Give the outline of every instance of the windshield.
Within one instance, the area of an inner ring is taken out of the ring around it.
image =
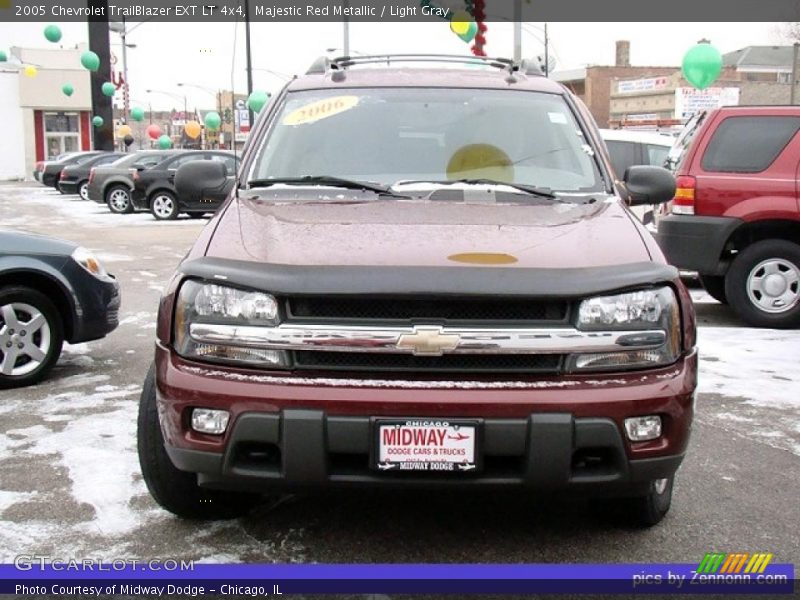
[[[462,179],[486,179],[533,186],[554,191],[577,192],[601,191],[603,186],[593,154],[569,107],[561,96],[534,92],[499,90],[404,88],[378,88],[295,92],[288,95],[250,172],[249,180],[286,179],[323,175],[389,185],[405,180],[450,181]]]

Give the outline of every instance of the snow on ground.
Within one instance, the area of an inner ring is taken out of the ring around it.
[[[190,225],[196,227],[199,222],[184,215],[173,221],[158,222],[149,212],[139,212],[126,215],[118,215],[110,212],[106,205],[80,199],[78,195],[65,195],[52,188],[33,185],[2,185],[3,197],[11,198],[15,201],[43,205],[53,209],[49,221],[54,224],[62,223],[66,227],[74,227],[76,222],[82,227],[95,228],[105,228],[118,225],[123,219],[126,226],[138,226],[158,224],[169,227]],[[3,225],[14,229],[25,230],[29,225],[27,216],[3,214]],[[111,256],[109,262],[131,260],[124,256]]]

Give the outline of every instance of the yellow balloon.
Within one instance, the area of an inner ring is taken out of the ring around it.
[[[514,182],[514,169],[512,161],[506,153],[498,147],[487,144],[471,144],[462,147],[453,154],[448,163],[446,172],[449,179],[489,179],[507,182]]]
[[[184,130],[187,136],[191,138],[191,139],[195,139],[201,135],[202,129],[201,125],[195,121],[190,121],[185,124]]]
[[[25,66],[23,71],[26,76],[32,78],[36,77],[38,73],[38,69],[34,66],[30,65],[26,65],[28,66]]]
[[[470,13],[464,10],[460,10],[455,12],[450,22],[451,31],[457,35],[461,35],[466,34],[469,30],[469,25],[472,20]]]
[[[126,125],[121,125],[117,130],[117,137],[121,139],[129,135],[132,135],[132,130],[130,126]]]

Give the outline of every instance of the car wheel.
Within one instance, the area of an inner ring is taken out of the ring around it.
[[[700,275],[699,279],[705,290],[712,298],[723,304],[728,304],[727,298],[725,292],[725,277],[721,276],[716,276]]]
[[[155,194],[151,201],[151,212],[156,219],[161,220],[173,220],[177,218],[178,214],[178,208],[175,196],[169,192],[161,191]]]
[[[198,486],[196,474],[181,471],[173,465],[166,451],[158,416],[155,383],[155,368],[151,365],[145,380],[139,404],[137,441],[139,461],[144,480],[153,498],[160,506],[178,516],[187,519],[225,519],[238,517],[248,512],[261,500],[260,495],[205,489]]]
[[[122,186],[114,186],[109,189],[106,195],[106,202],[111,212],[118,214],[129,214],[134,210],[131,202],[129,190]]]
[[[29,385],[40,381],[58,360],[63,345],[63,325],[60,314],[52,302],[43,294],[33,289],[21,286],[13,286],[0,289],[0,389]]]
[[[78,185],[78,191],[79,195],[82,200],[89,200],[88,193],[88,181],[81,181]]]
[[[669,511],[671,504],[674,476],[670,478],[658,479],[651,482],[647,494],[643,496],[627,499],[627,514],[633,525],[640,527],[650,527],[659,523]]]
[[[752,244],[738,254],[732,264],[726,277],[726,295],[734,311],[748,324],[757,327],[782,328],[792,328],[800,325],[800,246],[794,243],[782,240],[766,240]]]

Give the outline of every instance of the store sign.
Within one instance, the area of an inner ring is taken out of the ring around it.
[[[235,117],[236,127],[237,141],[239,141],[239,136],[244,135],[244,139],[246,139],[246,135],[250,130],[250,120],[249,111],[246,106],[246,103],[242,100],[238,100],[236,103]]]
[[[714,109],[723,106],[734,106],[739,104],[740,89],[735,87],[718,88],[718,87],[699,90],[689,87],[680,87],[675,89],[675,119],[689,119],[697,112]]]
[[[624,94],[628,94],[658,90],[667,88],[668,82],[668,77],[656,77],[654,78],[644,78],[640,79],[619,81],[617,85],[617,93]]]

